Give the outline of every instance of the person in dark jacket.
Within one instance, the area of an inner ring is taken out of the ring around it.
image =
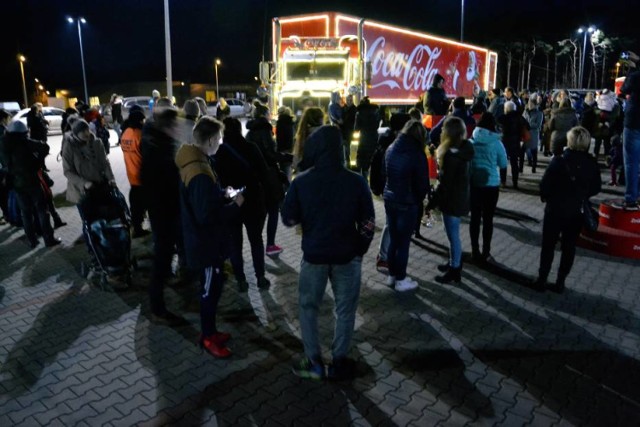
[[[386,132],[379,137],[378,144],[379,146],[374,155],[372,162],[370,180],[370,187],[373,193],[379,196],[383,194],[386,183],[386,175],[384,169],[384,161],[386,152],[389,146],[393,143],[404,126],[410,119],[410,115],[405,113],[393,113],[390,119],[390,126]],[[388,274],[388,264],[387,257],[390,239],[388,222],[386,222],[383,231],[376,262],[376,268],[380,273]]]
[[[40,141],[27,138],[28,129],[22,122],[15,120],[8,125],[3,141],[4,149],[8,170],[12,183],[12,187],[16,192],[22,218],[23,228],[31,248],[35,248],[39,243],[36,233],[36,225],[33,219],[37,220],[45,244],[48,248],[57,245],[62,241],[55,237],[51,225],[49,208],[45,193],[48,189],[42,179],[42,160],[49,152],[49,146]]]
[[[300,269],[299,290],[300,320],[305,357],[293,370],[299,376],[319,380],[326,376],[318,336],[318,314],[328,279],[331,283],[336,306],[336,323],[332,351],[333,361],[328,371],[329,379],[347,379],[350,375],[350,364],[347,359],[354,327],[356,310],[360,291],[362,257],[367,251],[372,240],[375,226],[374,210],[370,191],[364,178],[344,167],[344,155],[340,130],[333,126],[323,126],[310,136],[305,147],[304,158],[311,166],[308,170],[298,175],[289,188],[282,210],[282,221],[287,226],[301,225],[303,258]]]
[[[571,102],[569,98],[565,98],[560,101],[559,108],[553,111],[552,111],[548,129],[551,133],[551,150],[553,155],[560,155],[567,144],[567,132],[572,128],[578,125],[578,121],[575,109],[571,107]]]
[[[49,124],[45,118],[42,109],[42,104],[38,103],[32,105],[30,110],[27,114],[27,126],[29,129],[29,135],[32,140],[37,140],[46,143]]]
[[[113,93],[110,102],[111,107],[112,123],[113,128],[116,132],[118,141],[116,145],[120,145],[120,139],[122,135],[121,127],[124,120],[122,113],[122,98],[120,95]]]
[[[5,131],[11,120],[11,114],[4,109],[0,109],[0,209],[3,215],[0,219],[0,225],[6,224],[10,216],[8,206],[8,196],[10,188],[9,186],[8,171],[8,161],[5,152],[4,143]]]
[[[355,119],[357,112],[357,108],[354,104],[353,95],[346,95],[346,102],[344,106],[342,115],[343,123],[341,128],[345,153],[345,159],[346,163],[350,168],[350,158],[351,142],[353,138],[353,134],[355,125]]]
[[[436,125],[429,134],[430,142],[436,146],[440,143],[440,136],[442,131],[442,127],[447,117],[452,116],[457,117],[463,120],[467,128],[467,132],[470,134],[475,127],[476,123],[474,118],[470,114],[466,106],[464,97],[456,97],[452,104],[453,109],[450,115],[442,118]]]
[[[502,97],[500,89],[496,88],[492,88],[488,93],[488,98],[490,102],[489,106],[487,109],[487,111],[494,115],[495,119],[499,123],[501,117],[504,113],[504,98]]]
[[[231,338],[230,334],[218,330],[216,323],[216,314],[224,284],[223,265],[228,220],[233,216],[238,214],[244,200],[242,194],[238,194],[232,199],[226,198],[230,194],[222,188],[218,180],[210,157],[216,153],[222,141],[223,124],[215,119],[204,116],[195,126],[193,132],[193,144],[183,144],[176,154],[175,162],[180,172],[180,203],[182,214],[183,233],[187,262],[192,269],[200,272],[200,316],[202,332],[199,345],[216,358],[226,358],[232,354],[225,343]]]
[[[289,107],[281,106],[278,110],[278,118],[276,124],[276,139],[277,151],[282,155],[286,155],[291,156],[291,160],[282,159],[280,163],[280,167],[282,171],[287,177],[288,180],[291,181],[292,175],[292,155],[294,140],[294,135],[296,130],[294,120],[293,113]]]
[[[506,87],[504,91],[504,102],[513,102],[516,106],[516,111],[521,115],[524,111],[525,104],[523,104],[522,100],[516,95],[516,91],[511,87]]]
[[[266,215],[264,188],[267,181],[267,166],[258,147],[245,139],[242,135],[242,125],[237,119],[227,118],[224,122],[225,128],[224,143],[215,155],[215,167],[222,186],[238,189],[245,188],[243,194],[245,201],[238,214],[228,223],[231,234],[230,248],[230,258],[239,291],[244,292],[248,291],[248,283],[244,271],[243,248],[243,224],[250,244],[254,270],[259,289],[268,288],[268,281],[265,277],[265,250],[262,236]]]
[[[377,145],[378,136],[377,131],[379,126],[380,118],[378,112],[378,106],[370,103],[369,97],[364,97],[358,105],[355,120],[354,130],[360,132],[360,135],[356,159],[356,167],[358,172],[362,174],[365,179],[368,180],[369,169],[371,164],[371,160]]]
[[[165,282],[171,275],[171,262],[180,240],[180,201],[179,190],[180,178],[175,161],[175,157],[180,144],[174,137],[177,125],[177,111],[168,99],[161,98],[155,103],[153,119],[144,124],[140,146],[142,161],[140,171],[141,184],[144,190],[153,237],[154,249],[153,269],[149,286],[150,307],[153,321],[174,325],[184,324],[185,320],[167,310],[164,300],[163,290]]]
[[[431,115],[446,115],[449,105],[445,91],[443,87],[445,79],[442,75],[436,74],[433,79],[432,85],[425,94],[423,102],[424,102],[423,108],[424,114]]]
[[[438,203],[443,216],[443,221],[450,246],[450,253],[449,262],[443,265],[439,265],[438,269],[446,274],[436,277],[437,282],[447,284],[453,282],[460,283],[462,266],[462,249],[459,232],[461,217],[468,214],[470,207],[470,163],[474,155],[474,147],[466,138],[466,126],[460,118],[450,117],[444,122],[441,143],[436,152],[439,170]]]
[[[221,123],[225,119],[231,115],[231,111],[230,107],[224,98],[220,98],[216,111],[216,117]]]
[[[390,239],[387,257],[389,272],[386,283],[397,291],[402,292],[417,288],[418,284],[406,275],[406,269],[408,261],[410,239],[413,232],[420,207],[429,189],[428,165],[424,147],[426,140],[426,130],[420,121],[410,120],[404,126],[395,142],[387,149],[384,160],[383,170],[385,174],[386,182],[383,195]]]
[[[568,132],[567,137],[568,148],[562,155],[554,156],[540,183],[540,196],[542,201],[546,203],[543,222],[542,243],[538,276],[534,283],[534,287],[541,292],[547,289],[547,279],[552,266],[556,243],[561,239],[561,259],[556,281],[549,289],[559,293],[563,292],[566,278],[569,274],[574,261],[576,244],[577,239],[583,224],[582,213],[583,201],[599,193],[601,189],[601,180],[599,168],[594,158],[588,153],[591,137],[588,131],[582,127],[574,127]]]
[[[509,101],[504,104],[504,114],[498,121],[502,135],[502,141],[510,162],[513,188],[518,190],[519,166],[519,158],[521,150],[521,144],[523,132],[529,125],[518,111],[515,103]],[[500,170],[502,186],[506,185],[507,169],[505,168]]]
[[[276,145],[273,135],[273,129],[270,121],[271,115],[268,107],[256,101],[254,105],[253,116],[253,120],[248,121],[246,126],[248,130],[246,137],[247,141],[253,142],[259,149],[267,165],[268,182],[265,186],[265,199],[267,211],[267,237],[266,254],[269,256],[278,256],[283,250],[283,248],[275,244],[278,220],[279,208],[284,196],[284,184],[281,179],[283,175],[280,170],[279,161],[284,158],[276,150]],[[261,288],[266,289],[270,286],[269,281],[265,279],[262,284]]]

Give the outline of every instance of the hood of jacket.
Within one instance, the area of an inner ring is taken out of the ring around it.
[[[190,181],[198,175],[203,174],[208,175],[215,183],[216,179],[214,174],[208,157],[197,147],[194,145],[186,144],[180,147],[176,155],[175,162],[179,170],[181,180],[185,186],[188,186]]]
[[[497,140],[500,143],[501,133],[493,132],[489,130],[484,128],[476,127],[472,133],[472,137],[474,144],[479,145],[487,144],[492,143]]]
[[[460,158],[465,161],[469,161],[473,158],[474,152],[473,146],[468,140],[464,140],[460,147],[453,147],[449,148],[448,152],[452,155]]]
[[[305,143],[304,161],[308,168],[314,167],[317,168],[338,168],[344,166],[344,154],[341,133],[339,128],[335,126],[322,126],[313,132],[309,137]]]

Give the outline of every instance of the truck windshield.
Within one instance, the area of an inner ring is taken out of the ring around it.
[[[287,62],[286,69],[287,80],[344,80],[345,62],[327,62],[305,61],[303,62]]]

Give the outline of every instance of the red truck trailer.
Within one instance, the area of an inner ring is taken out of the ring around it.
[[[271,108],[286,104],[298,112],[306,105],[327,106],[332,92],[338,92],[343,96],[351,93],[357,100],[364,96],[381,105],[413,105],[430,86],[435,75],[440,74],[445,77],[445,91],[449,97],[462,96],[469,99],[479,90],[487,90],[495,86],[497,63],[497,53],[481,47],[442,38],[434,35],[334,12],[325,12],[306,15],[274,18],[272,27],[273,53],[272,61],[260,63],[260,76],[263,86],[269,92]]]

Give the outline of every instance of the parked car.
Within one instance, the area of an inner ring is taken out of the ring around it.
[[[0,107],[8,112],[13,116],[18,112],[20,111],[20,107],[18,102],[0,102]]]
[[[230,116],[235,118],[246,117],[247,113],[246,102],[240,99],[233,98],[225,99],[230,108]],[[215,102],[207,103],[207,114],[216,117],[218,102]]]
[[[129,109],[134,105],[138,105],[143,108],[144,111],[147,118],[151,116],[149,105],[149,102],[152,98],[148,96],[136,96],[130,97],[123,98],[122,107],[122,111],[123,119],[128,119]],[[104,118],[106,124],[109,126],[111,125],[113,121],[111,111],[111,104],[103,104],[100,109],[101,114]]]
[[[49,122],[48,134],[58,134],[62,133],[61,129],[62,115],[64,114],[64,110],[59,108],[46,106],[43,109],[44,118]],[[24,109],[15,114],[12,120],[18,120],[22,121],[26,125],[27,123],[27,114],[31,109]]]

